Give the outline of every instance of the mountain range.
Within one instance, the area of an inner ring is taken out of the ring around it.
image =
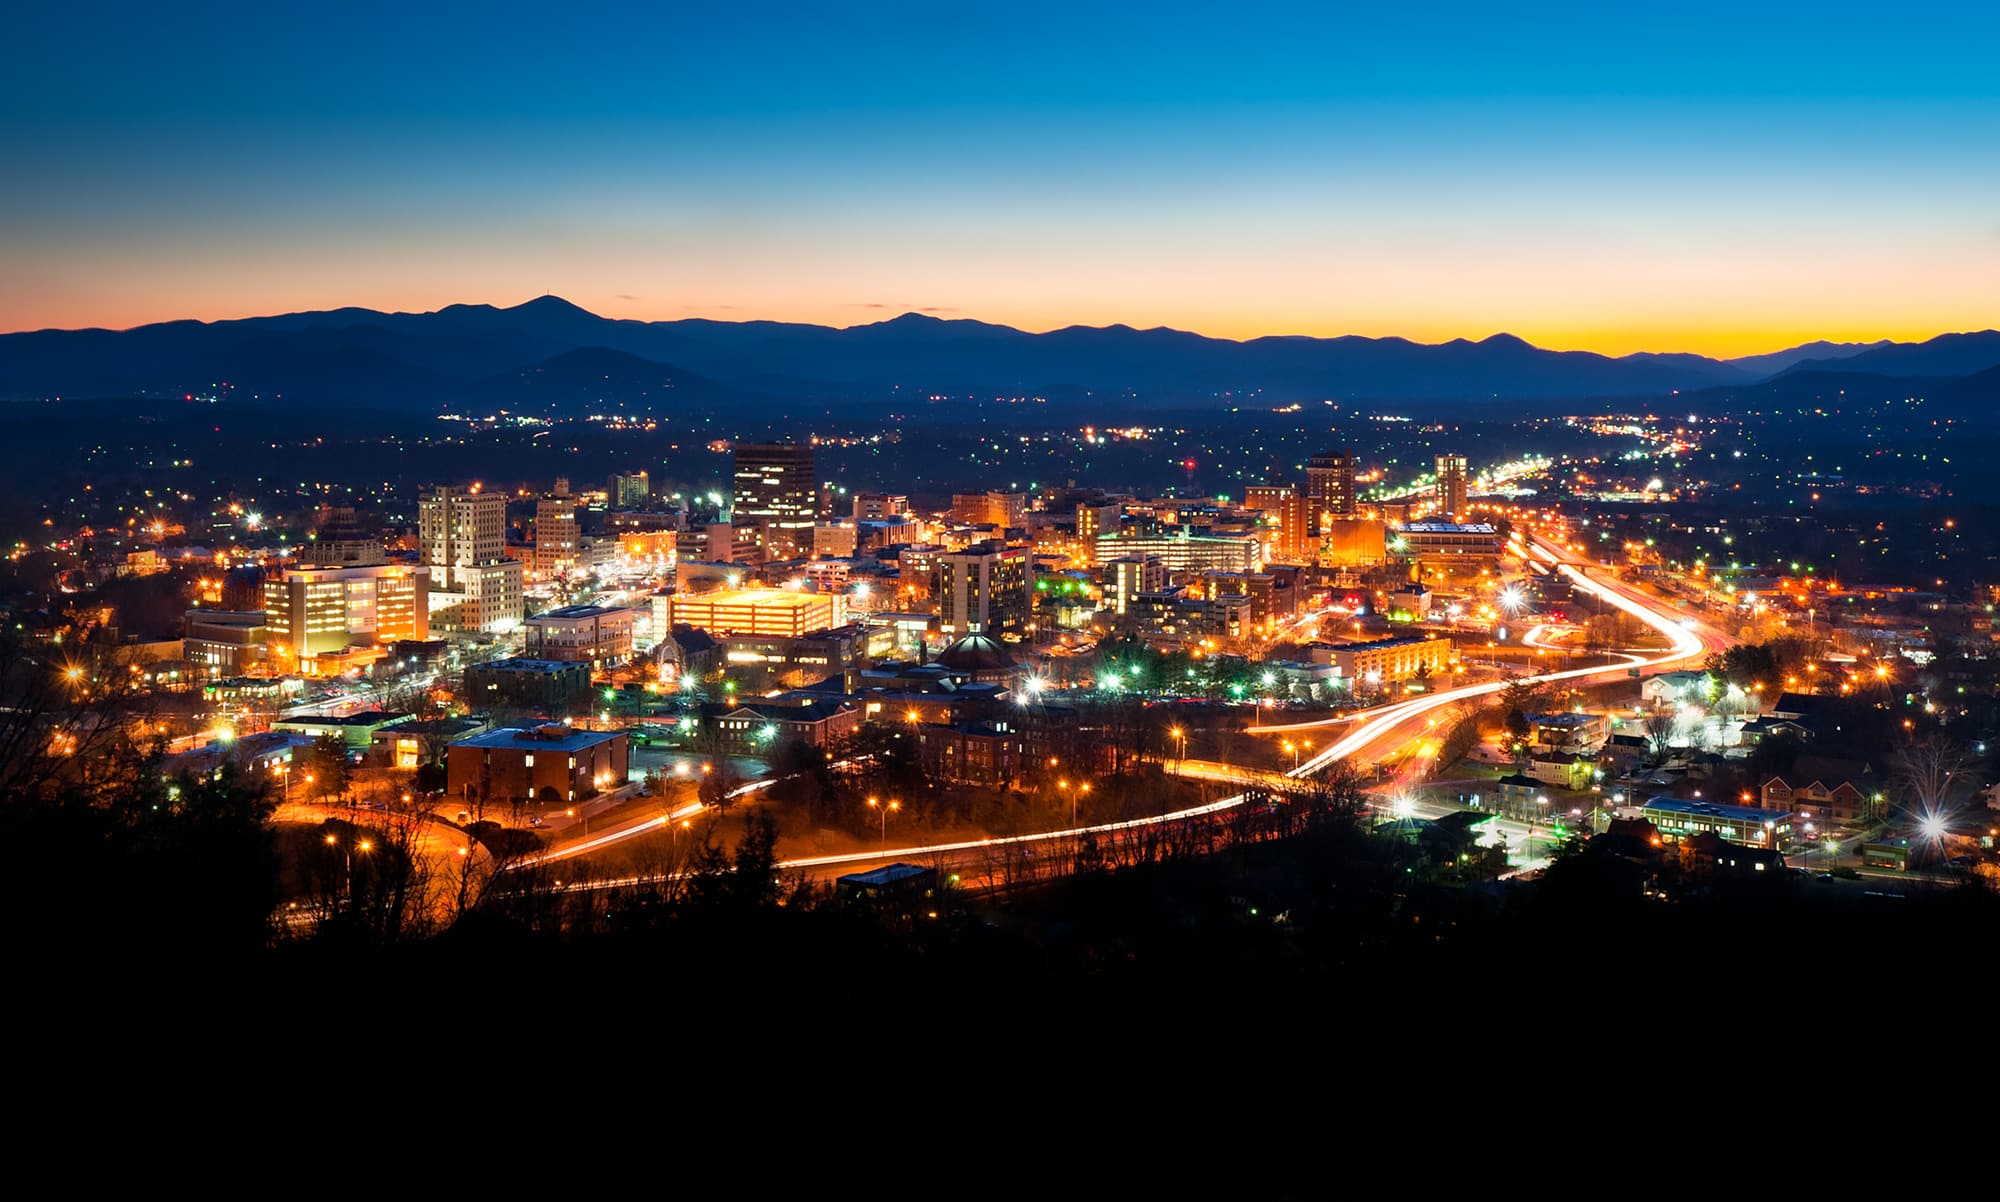
[[[1605,355],[1541,349],[1509,334],[1429,345],[1398,338],[1275,336],[1236,341],[1163,328],[1073,326],[1038,334],[984,322],[908,313],[890,320],[845,328],[766,321],[638,321],[603,318],[557,297],[544,296],[517,306],[456,305],[423,314],[349,308],[216,322],[176,321],[123,330],[49,330],[0,335],[0,398],[159,396],[205,393],[226,382],[236,393],[365,407],[579,412],[923,400],[1038,396],[1054,403],[1196,406],[1260,405],[1321,400],[1507,402],[1626,398],[1752,385],[1797,372],[1848,372],[1874,377],[1962,377],[2000,366],[2000,331],[1948,334],[1920,343],[1810,343],[1777,353],[1724,361],[1691,354]]]

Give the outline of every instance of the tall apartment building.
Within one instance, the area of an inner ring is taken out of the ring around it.
[[[1467,513],[1468,473],[1467,460],[1463,455],[1447,454],[1436,456],[1436,492],[1438,509],[1443,515],[1456,519]]]
[[[505,495],[461,488],[441,487],[419,499],[419,530],[421,562],[432,569],[433,584],[450,585],[449,569],[493,562],[503,558],[506,538]]]
[[[793,444],[741,444],[734,449],[732,521],[740,528],[753,523],[764,526],[764,552],[767,559],[781,560],[801,557],[811,552],[813,527],[818,517],[819,497],[815,474],[815,457],[812,447]]]
[[[555,579],[559,573],[575,573],[579,566],[580,536],[575,500],[567,495],[563,494],[541,498],[537,501],[534,528],[532,575],[535,581],[545,583]]]
[[[419,534],[421,563],[429,569],[428,607],[431,627],[447,631],[505,632],[518,626],[523,615],[524,564],[506,557],[506,498],[500,494],[465,489],[441,488],[419,499]]]
[[[1356,466],[1353,455],[1343,450],[1310,457],[1307,468],[1307,488],[1309,537],[1315,542],[1333,519],[1354,516],[1357,511]]]
[[[946,636],[981,632],[994,638],[1029,634],[1032,621],[1033,578],[1027,548],[1009,548],[990,541],[937,557],[938,584],[935,594],[940,609],[941,627]]]
[[[1101,535],[1117,533],[1121,523],[1123,507],[1117,503],[1103,504],[1079,504],[1076,509],[1076,539],[1083,550],[1086,566],[1095,566],[1100,562],[1097,557],[1097,541]]]
[[[627,508],[645,504],[651,496],[649,473],[642,470],[637,472],[613,474],[609,479],[607,489],[607,503],[616,508]]]

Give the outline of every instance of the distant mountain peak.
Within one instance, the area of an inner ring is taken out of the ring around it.
[[[566,315],[578,315],[593,317],[598,316],[566,299],[552,294],[544,294],[505,310],[510,312],[541,316]]]

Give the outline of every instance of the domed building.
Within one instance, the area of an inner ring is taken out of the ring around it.
[[[985,634],[971,633],[959,639],[940,652],[932,662],[948,670],[953,675],[969,682],[1010,686],[1020,669],[1015,659],[1002,644]]]

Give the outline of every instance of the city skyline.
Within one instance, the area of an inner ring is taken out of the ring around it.
[[[1670,29],[1578,8],[1529,23],[1469,6],[1396,15],[1298,11],[1226,26],[1177,8],[987,17],[892,8],[861,15],[799,7],[756,18],[627,10],[562,27],[399,13],[393,38],[365,19],[332,31],[232,20],[226,12],[135,14],[112,32],[85,31],[50,11],[27,18],[23,69],[1,85],[0,144],[19,180],[0,206],[14,239],[0,291],[0,329],[133,325],[353,305],[408,311],[556,293],[607,317],[769,319],[848,326],[910,310],[1044,330],[1074,324],[1163,325],[1219,337],[1361,334],[1437,342],[1508,332],[1550,349],[1751,354],[1811,341],[1911,340],[1992,326],[2000,231],[1987,199],[2000,181],[2000,87],[1978,59],[1997,19],[1987,11],[1956,14],[1957,37],[1782,5],[1750,15],[1697,6]]]

